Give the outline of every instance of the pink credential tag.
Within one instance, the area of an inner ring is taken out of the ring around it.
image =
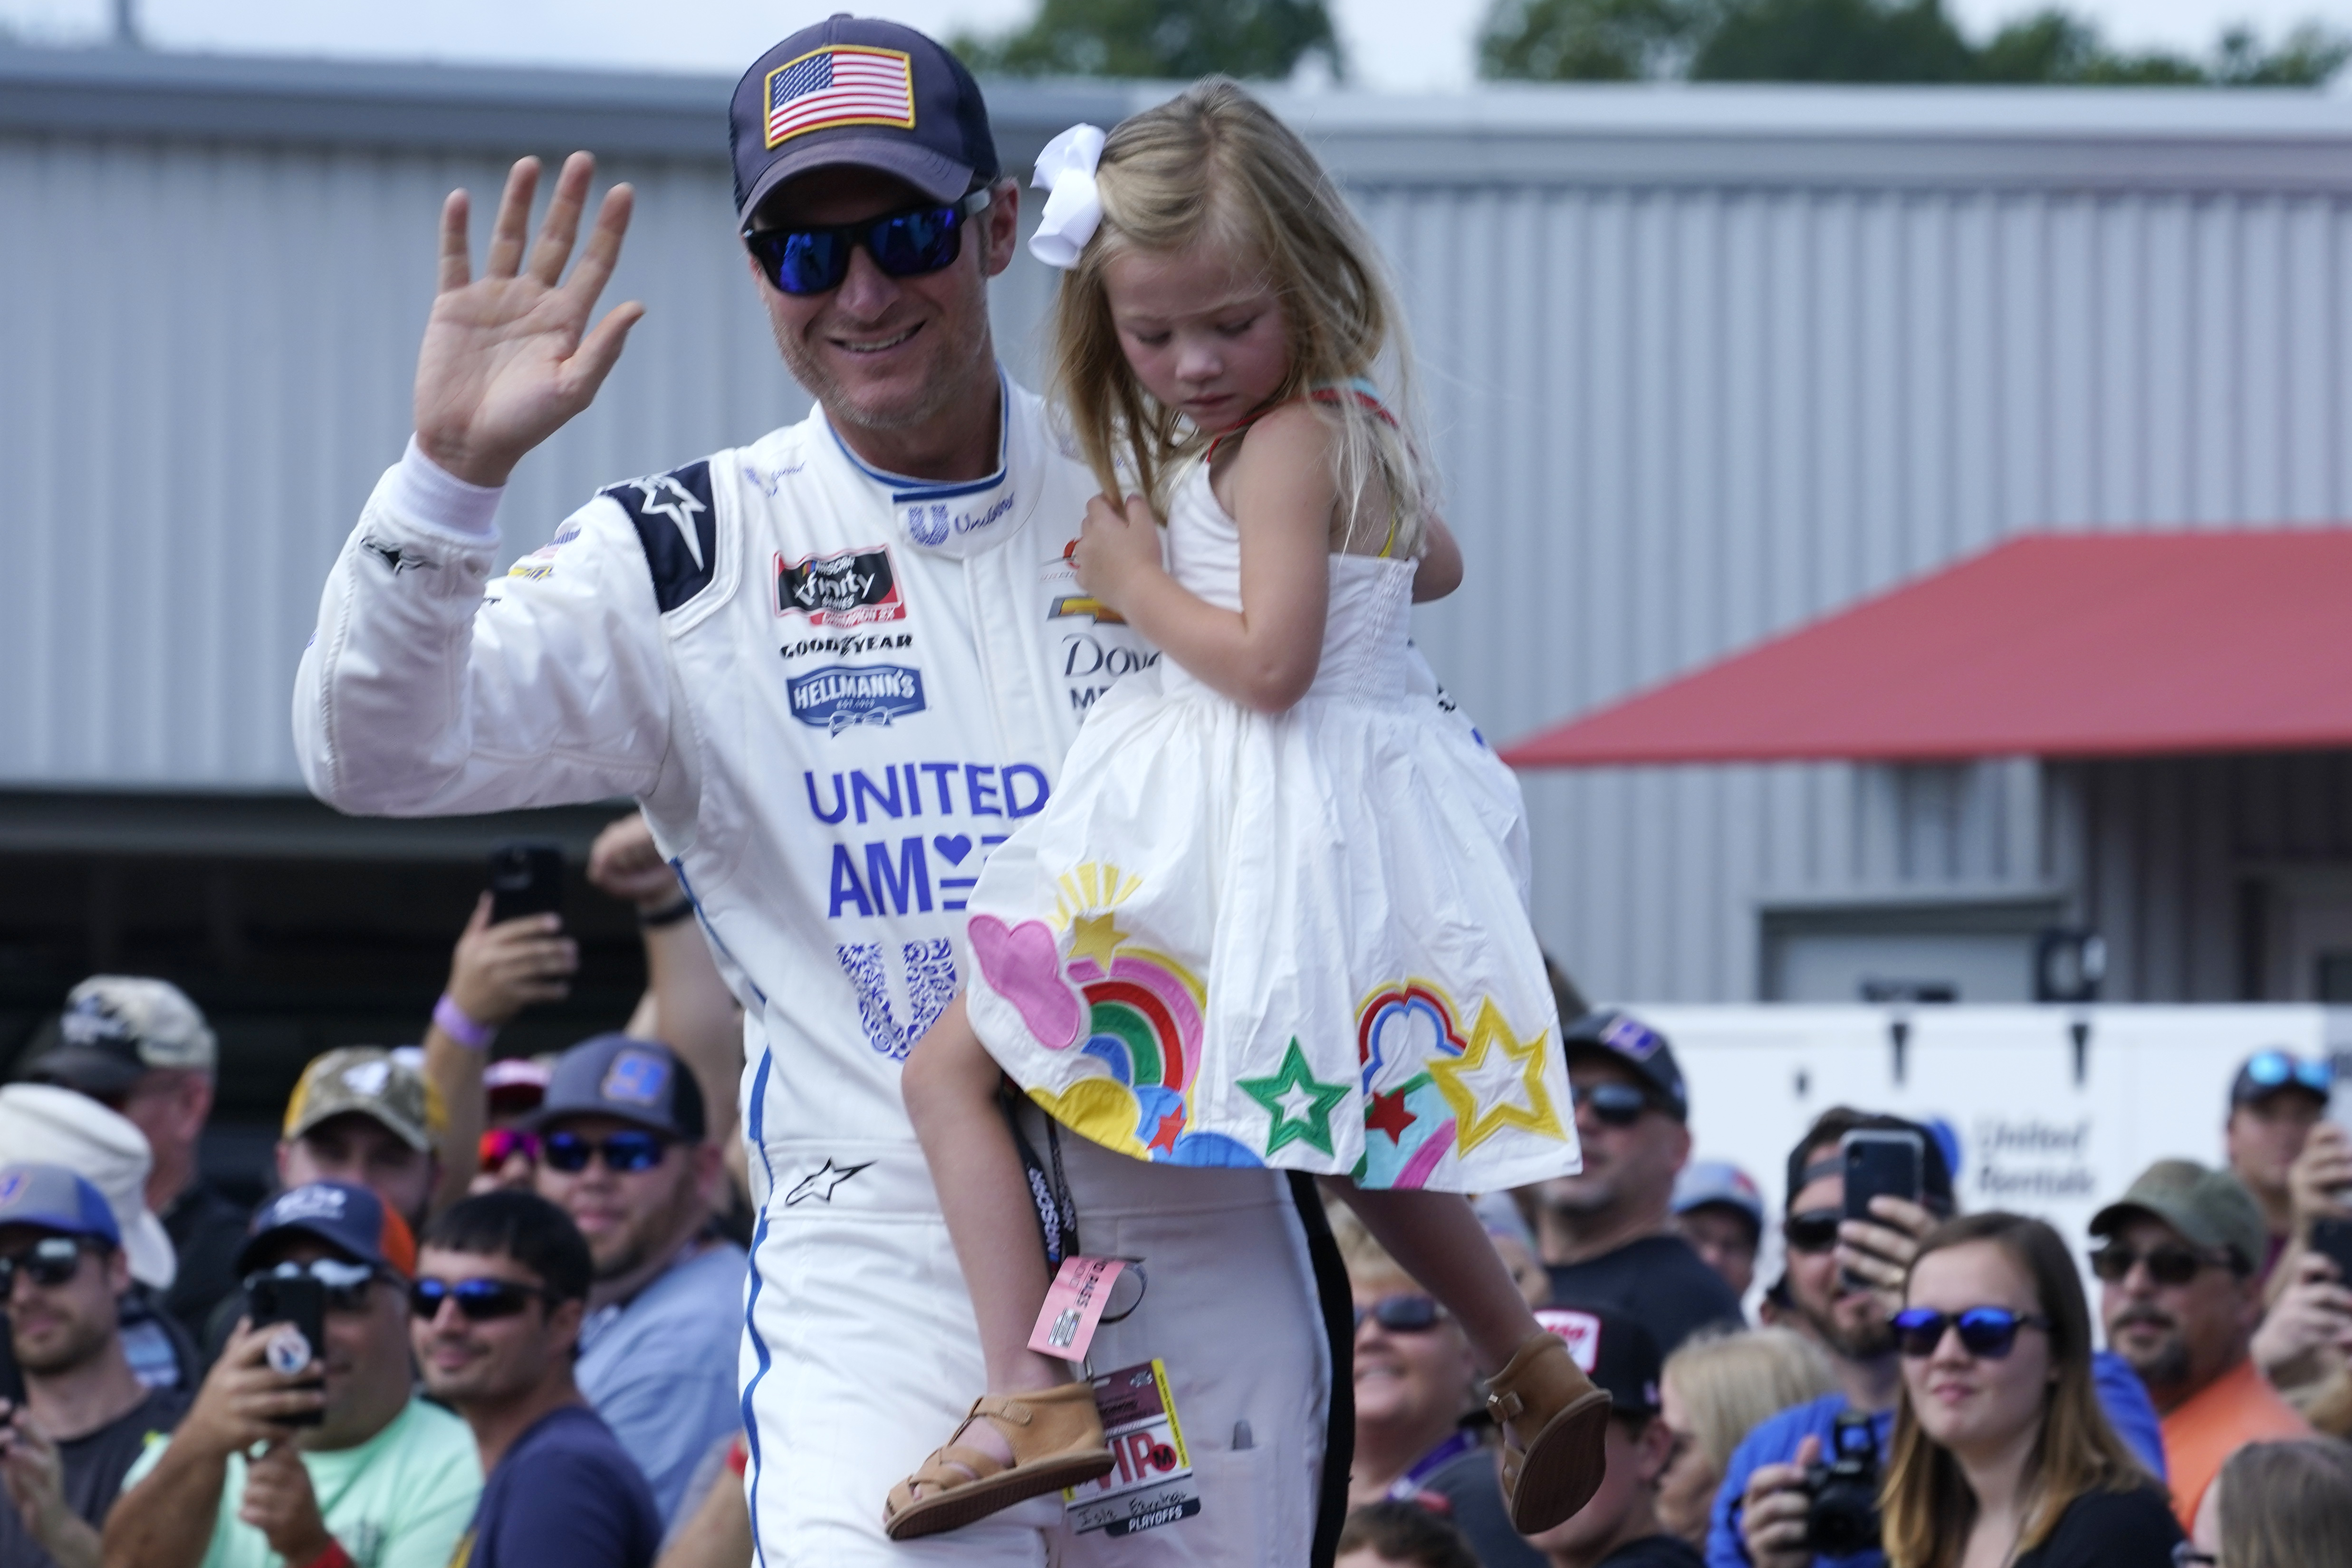
[[[1113,1284],[1129,1266],[1129,1260],[1074,1256],[1066,1259],[1049,1288],[1027,1347],[1041,1354],[1074,1362],[1084,1361],[1111,1296]]]

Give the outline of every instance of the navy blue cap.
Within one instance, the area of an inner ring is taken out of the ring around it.
[[[869,168],[895,176],[944,204],[998,179],[1001,170],[981,89],[962,63],[931,38],[898,23],[839,15],[799,30],[763,55],[739,81],[730,108],[730,138],[738,216],[743,221],[782,183],[817,169],[845,165]]]
[[[567,1116],[603,1115],[626,1121],[687,1143],[699,1143],[707,1134],[703,1098],[693,1075],[665,1043],[614,1033],[593,1038],[562,1053],[553,1065],[543,1102],[530,1121],[540,1129]]]
[[[1581,1055],[1604,1054],[1631,1067],[1649,1085],[1654,1102],[1677,1120],[1687,1121],[1688,1100],[1685,1083],[1665,1037],[1629,1014],[1614,1009],[1601,1009],[1587,1014],[1563,1031],[1563,1044],[1568,1060],[1572,1063]]]
[[[340,1182],[315,1182],[286,1190],[257,1211],[248,1226],[248,1238],[235,1264],[241,1274],[255,1268],[273,1244],[291,1233],[310,1236],[331,1245],[357,1261],[414,1278],[416,1245],[405,1220],[366,1186]]]
[[[95,1186],[66,1166],[43,1164],[16,1164],[0,1167],[0,1226],[22,1225],[68,1235],[100,1238],[117,1249],[122,1245],[120,1226],[105,1197]]]

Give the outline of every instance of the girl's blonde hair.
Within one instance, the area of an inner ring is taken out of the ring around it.
[[[1171,476],[1181,461],[1205,450],[1211,438],[1147,393],[1129,368],[1119,346],[1104,285],[1108,263],[1128,250],[1171,253],[1205,240],[1255,261],[1281,304],[1289,350],[1287,373],[1267,407],[1331,387],[1339,396],[1310,404],[1332,429],[1339,504],[1334,543],[1345,549],[1368,523],[1393,555],[1417,555],[1434,498],[1422,460],[1411,351],[1404,321],[1370,238],[1302,140],[1230,78],[1211,76],[1168,102],[1129,118],[1109,132],[1097,173],[1104,220],[1060,285],[1054,323],[1055,384],[1083,455],[1108,494],[1121,494],[1123,470],[1165,516]],[[1371,378],[1385,364],[1393,386],[1381,397],[1393,423],[1348,392],[1349,382]],[[1384,516],[1359,517],[1378,497]]]
[[[2025,1480],[2029,1500],[2014,1553],[2021,1556],[2044,1542],[2075,1499],[2095,1490],[2130,1491],[2157,1484],[2109,1423],[2095,1390],[2090,1315],[2079,1276],[2065,1243],[2046,1222],[2011,1213],[1991,1212],[1948,1220],[1923,1238],[1910,1269],[1935,1251],[1979,1241],[1993,1242],[2032,1282],[2048,1337],[2053,1373]],[[1882,1490],[1885,1551],[1892,1568],[1948,1568],[1958,1562],[1976,1518],[1977,1503],[1954,1456],[1928,1437],[1917,1420],[1906,1383],[1898,1406],[1891,1462]]]
[[[1734,1449],[1755,1426],[1776,1412],[1822,1397],[1835,1387],[1833,1373],[1822,1354],[1811,1343],[1788,1329],[1768,1328],[1753,1331],[1703,1332],[1684,1343],[1664,1361],[1661,1381],[1674,1386],[1678,1403],[1688,1411],[1692,1440],[1718,1478],[1725,1472]]]

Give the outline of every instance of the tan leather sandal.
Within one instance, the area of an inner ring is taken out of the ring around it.
[[[1504,1368],[1488,1380],[1487,1407],[1506,1435],[1502,1469],[1502,1485],[1513,1528],[1524,1535],[1537,1534],[1568,1519],[1587,1502],[1604,1479],[1606,1427],[1612,1406],[1611,1396],[1597,1387],[1577,1364],[1559,1335],[1542,1332],[1525,1340]]]
[[[1026,1499],[1101,1478],[1116,1462],[1105,1437],[1090,1383],[1074,1382],[1033,1394],[1015,1396],[985,1396],[977,1400],[947,1445],[933,1452],[914,1474],[893,1488],[886,1502],[884,1526],[891,1540],[906,1540],[960,1528]],[[985,1419],[1003,1432],[1013,1452],[1013,1463],[1008,1467],[987,1453],[955,1442],[974,1421]]]

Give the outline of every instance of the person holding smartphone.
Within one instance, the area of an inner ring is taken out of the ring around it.
[[[0,1166],[0,1316],[18,1375],[15,1387],[0,1378],[0,1568],[99,1568],[100,1528],[150,1434],[171,1429],[188,1402],[181,1389],[149,1389],[137,1378],[122,1344],[120,1298],[131,1281],[121,1227],[103,1196],[91,1182],[54,1163]]]
[[[324,1181],[290,1188],[258,1211],[237,1263],[248,1301],[308,1305],[277,1322],[241,1319],[173,1438],[150,1448],[127,1478],[122,1500],[109,1519],[102,1545],[108,1568],[446,1568],[481,1491],[481,1469],[472,1436],[457,1417],[412,1395],[407,1287],[416,1267],[415,1244],[405,1222],[366,1186]]]
[[[1780,1322],[1812,1339],[1827,1354],[1839,1388],[1833,1393],[1763,1420],[1735,1448],[1716,1497],[1706,1554],[1710,1568],[1799,1568],[1808,1564],[1878,1568],[1885,1557],[1875,1548],[1842,1554],[1816,1552],[1811,1542],[1815,1490],[1808,1477],[1834,1444],[1841,1416],[1866,1416],[1873,1442],[1864,1446],[1881,1473],[1887,1463],[1902,1375],[1891,1318],[1905,1306],[1902,1291],[1922,1239],[1957,1208],[1952,1181],[1940,1145],[1925,1127],[1900,1118],[1836,1106],[1821,1116],[1790,1155],[1783,1224],[1790,1311]],[[1883,1192],[1867,1199],[1868,1219],[1848,1217],[1849,1139],[1889,1133],[1918,1139],[1917,1189],[1913,1198]],[[2150,1471],[2161,1474],[2164,1455],[2155,1411],[2130,1366],[2104,1352],[2093,1359],[2094,1384],[2107,1417]]]

